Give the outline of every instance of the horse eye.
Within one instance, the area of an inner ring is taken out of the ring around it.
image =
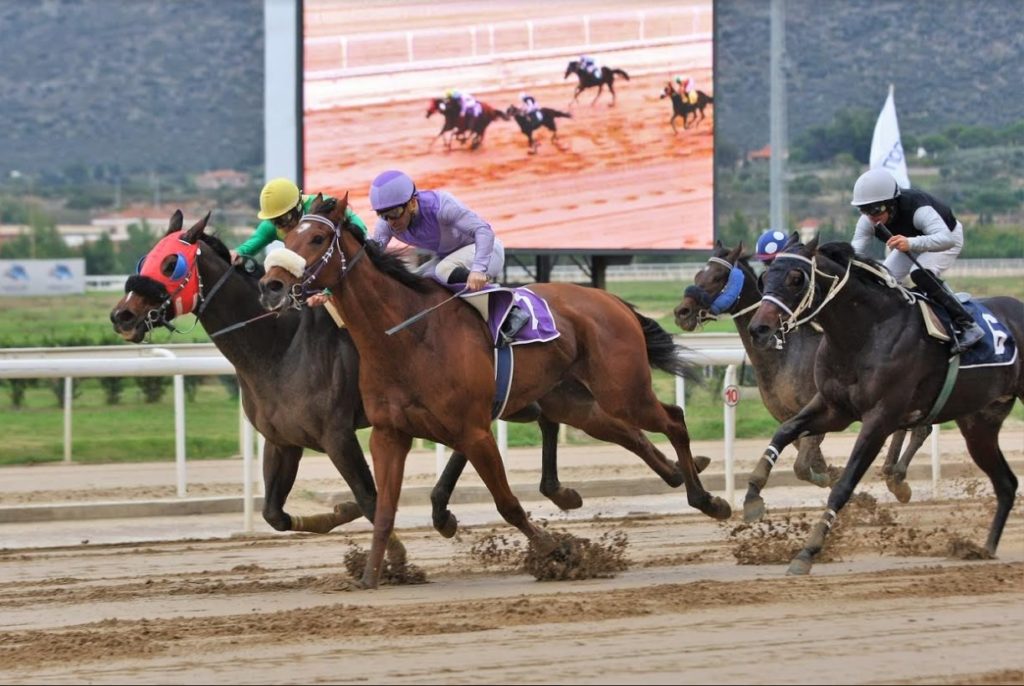
[[[795,270],[790,273],[788,280],[791,285],[796,288],[800,288],[804,286],[806,282],[806,276],[804,272],[799,270]]]
[[[314,235],[311,241],[311,245],[319,245],[323,243],[326,237],[322,235]]]
[[[169,255],[163,259],[161,266],[161,271],[164,276],[168,278],[172,277],[173,274],[177,265],[177,256]]]

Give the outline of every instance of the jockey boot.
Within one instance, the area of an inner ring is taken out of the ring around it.
[[[447,284],[457,284],[461,283],[463,284],[467,282],[470,273],[469,269],[462,267],[455,267],[451,272],[447,280]]]
[[[516,335],[531,319],[530,315],[518,306],[513,306],[510,311],[501,328],[499,336],[499,347],[505,347],[512,343]]]
[[[964,308],[959,300],[937,276],[922,269],[916,269],[910,273],[912,282],[921,289],[926,295],[945,309],[949,314],[953,322],[955,340],[952,350],[954,355],[960,354],[984,338],[984,332],[974,319]]]

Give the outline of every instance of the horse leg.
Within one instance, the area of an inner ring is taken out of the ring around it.
[[[910,433],[910,440],[899,459],[894,465],[890,465],[890,470],[887,474],[883,467],[883,471],[886,477],[886,485],[900,503],[908,503],[912,496],[912,489],[906,481],[907,470],[912,459],[931,433],[932,429],[931,425],[916,426]],[[893,433],[893,445],[896,445],[896,433]],[[892,446],[890,446],[890,454],[892,451]],[[891,457],[887,455],[887,460]]]
[[[791,562],[787,571],[787,575],[805,575],[809,573],[815,557],[824,546],[825,540],[838,514],[848,501],[860,480],[881,449],[888,432],[885,427],[880,427],[878,422],[866,417],[850,457],[841,477],[832,489],[827,502],[827,508],[821,520],[813,527],[804,547]]]
[[[985,545],[986,551],[994,557],[1007,519],[1014,502],[1018,482],[999,447],[998,435],[1003,422],[1013,408],[1015,400],[1011,397],[1008,401],[993,403],[979,412],[956,419],[957,424],[966,441],[969,453],[974,461],[990,479],[997,499],[997,507]]]
[[[528,154],[535,154],[537,151],[537,145],[533,138],[532,131],[527,133],[528,139]]]
[[[458,445],[464,452],[491,494],[498,511],[507,522],[520,530],[531,542],[539,554],[546,555],[557,547],[554,538],[547,532],[533,524],[508,484],[507,477],[496,442],[488,427],[474,430]]]
[[[328,456],[353,493],[356,503],[342,503],[336,506],[333,512],[304,517],[292,517],[292,529],[320,533],[326,533],[363,515],[372,522],[376,503],[376,492],[372,474],[369,469],[355,433],[352,429],[341,430],[340,435],[332,436],[326,447]]]
[[[823,434],[815,436],[803,436],[795,441],[798,452],[793,468],[795,474],[798,478],[823,488],[831,487],[839,477],[841,471],[827,464],[820,450],[820,445],[824,438]]]
[[[457,530],[458,520],[448,508],[453,490],[465,467],[467,460],[463,453],[457,451],[452,453],[441,475],[431,493],[432,517],[434,528],[445,538],[453,537]]]
[[[542,435],[542,476],[539,491],[562,510],[568,510],[577,509],[582,506],[582,498],[576,490],[562,486],[558,476],[557,461],[557,443],[560,424],[542,415],[537,421]]]
[[[591,106],[595,105],[597,100],[603,92],[604,84],[602,83],[598,85],[599,89],[597,93],[592,101]]]
[[[677,136],[678,132],[677,129],[674,123],[674,119],[678,116],[677,114],[673,114],[673,115],[670,119],[670,124],[673,130],[675,136],[676,134]]]
[[[406,459],[412,444],[412,437],[393,429],[373,427],[370,438],[370,449],[374,466],[374,473],[379,491],[377,500],[372,541],[362,578],[355,584],[367,590],[378,587],[385,551],[392,537]]]
[[[262,515],[265,521],[277,531],[304,530],[295,526],[295,520],[300,518],[290,516],[283,508],[296,478],[299,461],[303,452],[302,447],[292,446],[280,446],[266,440],[263,455],[264,503]]]
[[[765,508],[760,493],[767,482],[770,473],[782,450],[802,434],[819,435],[845,428],[851,421],[826,403],[819,392],[797,415],[783,423],[776,432],[767,448],[748,478],[748,488],[744,502],[744,520],[750,522],[759,520],[764,516]]]
[[[609,105],[609,107],[614,107],[616,102],[616,94],[613,85],[610,81],[608,85],[610,92],[612,96],[612,101]]]

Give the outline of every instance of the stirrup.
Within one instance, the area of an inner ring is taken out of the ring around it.
[[[976,322],[973,322],[955,335],[955,344],[952,351],[955,354],[960,354],[970,348],[984,338],[984,332]]]
[[[514,306],[503,324],[499,333],[499,346],[504,347],[512,343],[517,335],[530,320],[530,315],[517,306]]]

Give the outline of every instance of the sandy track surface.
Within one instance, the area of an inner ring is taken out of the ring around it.
[[[1024,528],[1019,508],[1011,518],[996,561],[950,559],[950,545],[965,551],[964,539],[982,543],[994,504],[989,496],[892,507],[865,496],[846,510],[827,556],[807,578],[785,577],[785,563],[821,510],[778,510],[770,525],[718,524],[698,514],[644,514],[549,523],[550,527],[619,551],[630,567],[610,577],[570,582],[539,582],[519,568],[519,537],[508,527],[469,527],[451,542],[428,529],[403,529],[410,560],[424,571],[430,583],[357,591],[350,588],[345,563],[368,544],[368,534],[262,535],[229,539],[3,551],[0,555],[0,683],[106,682],[111,683],[313,683],[317,682],[430,683],[644,682],[1023,683],[1024,658],[1019,650],[1024,609]]]

